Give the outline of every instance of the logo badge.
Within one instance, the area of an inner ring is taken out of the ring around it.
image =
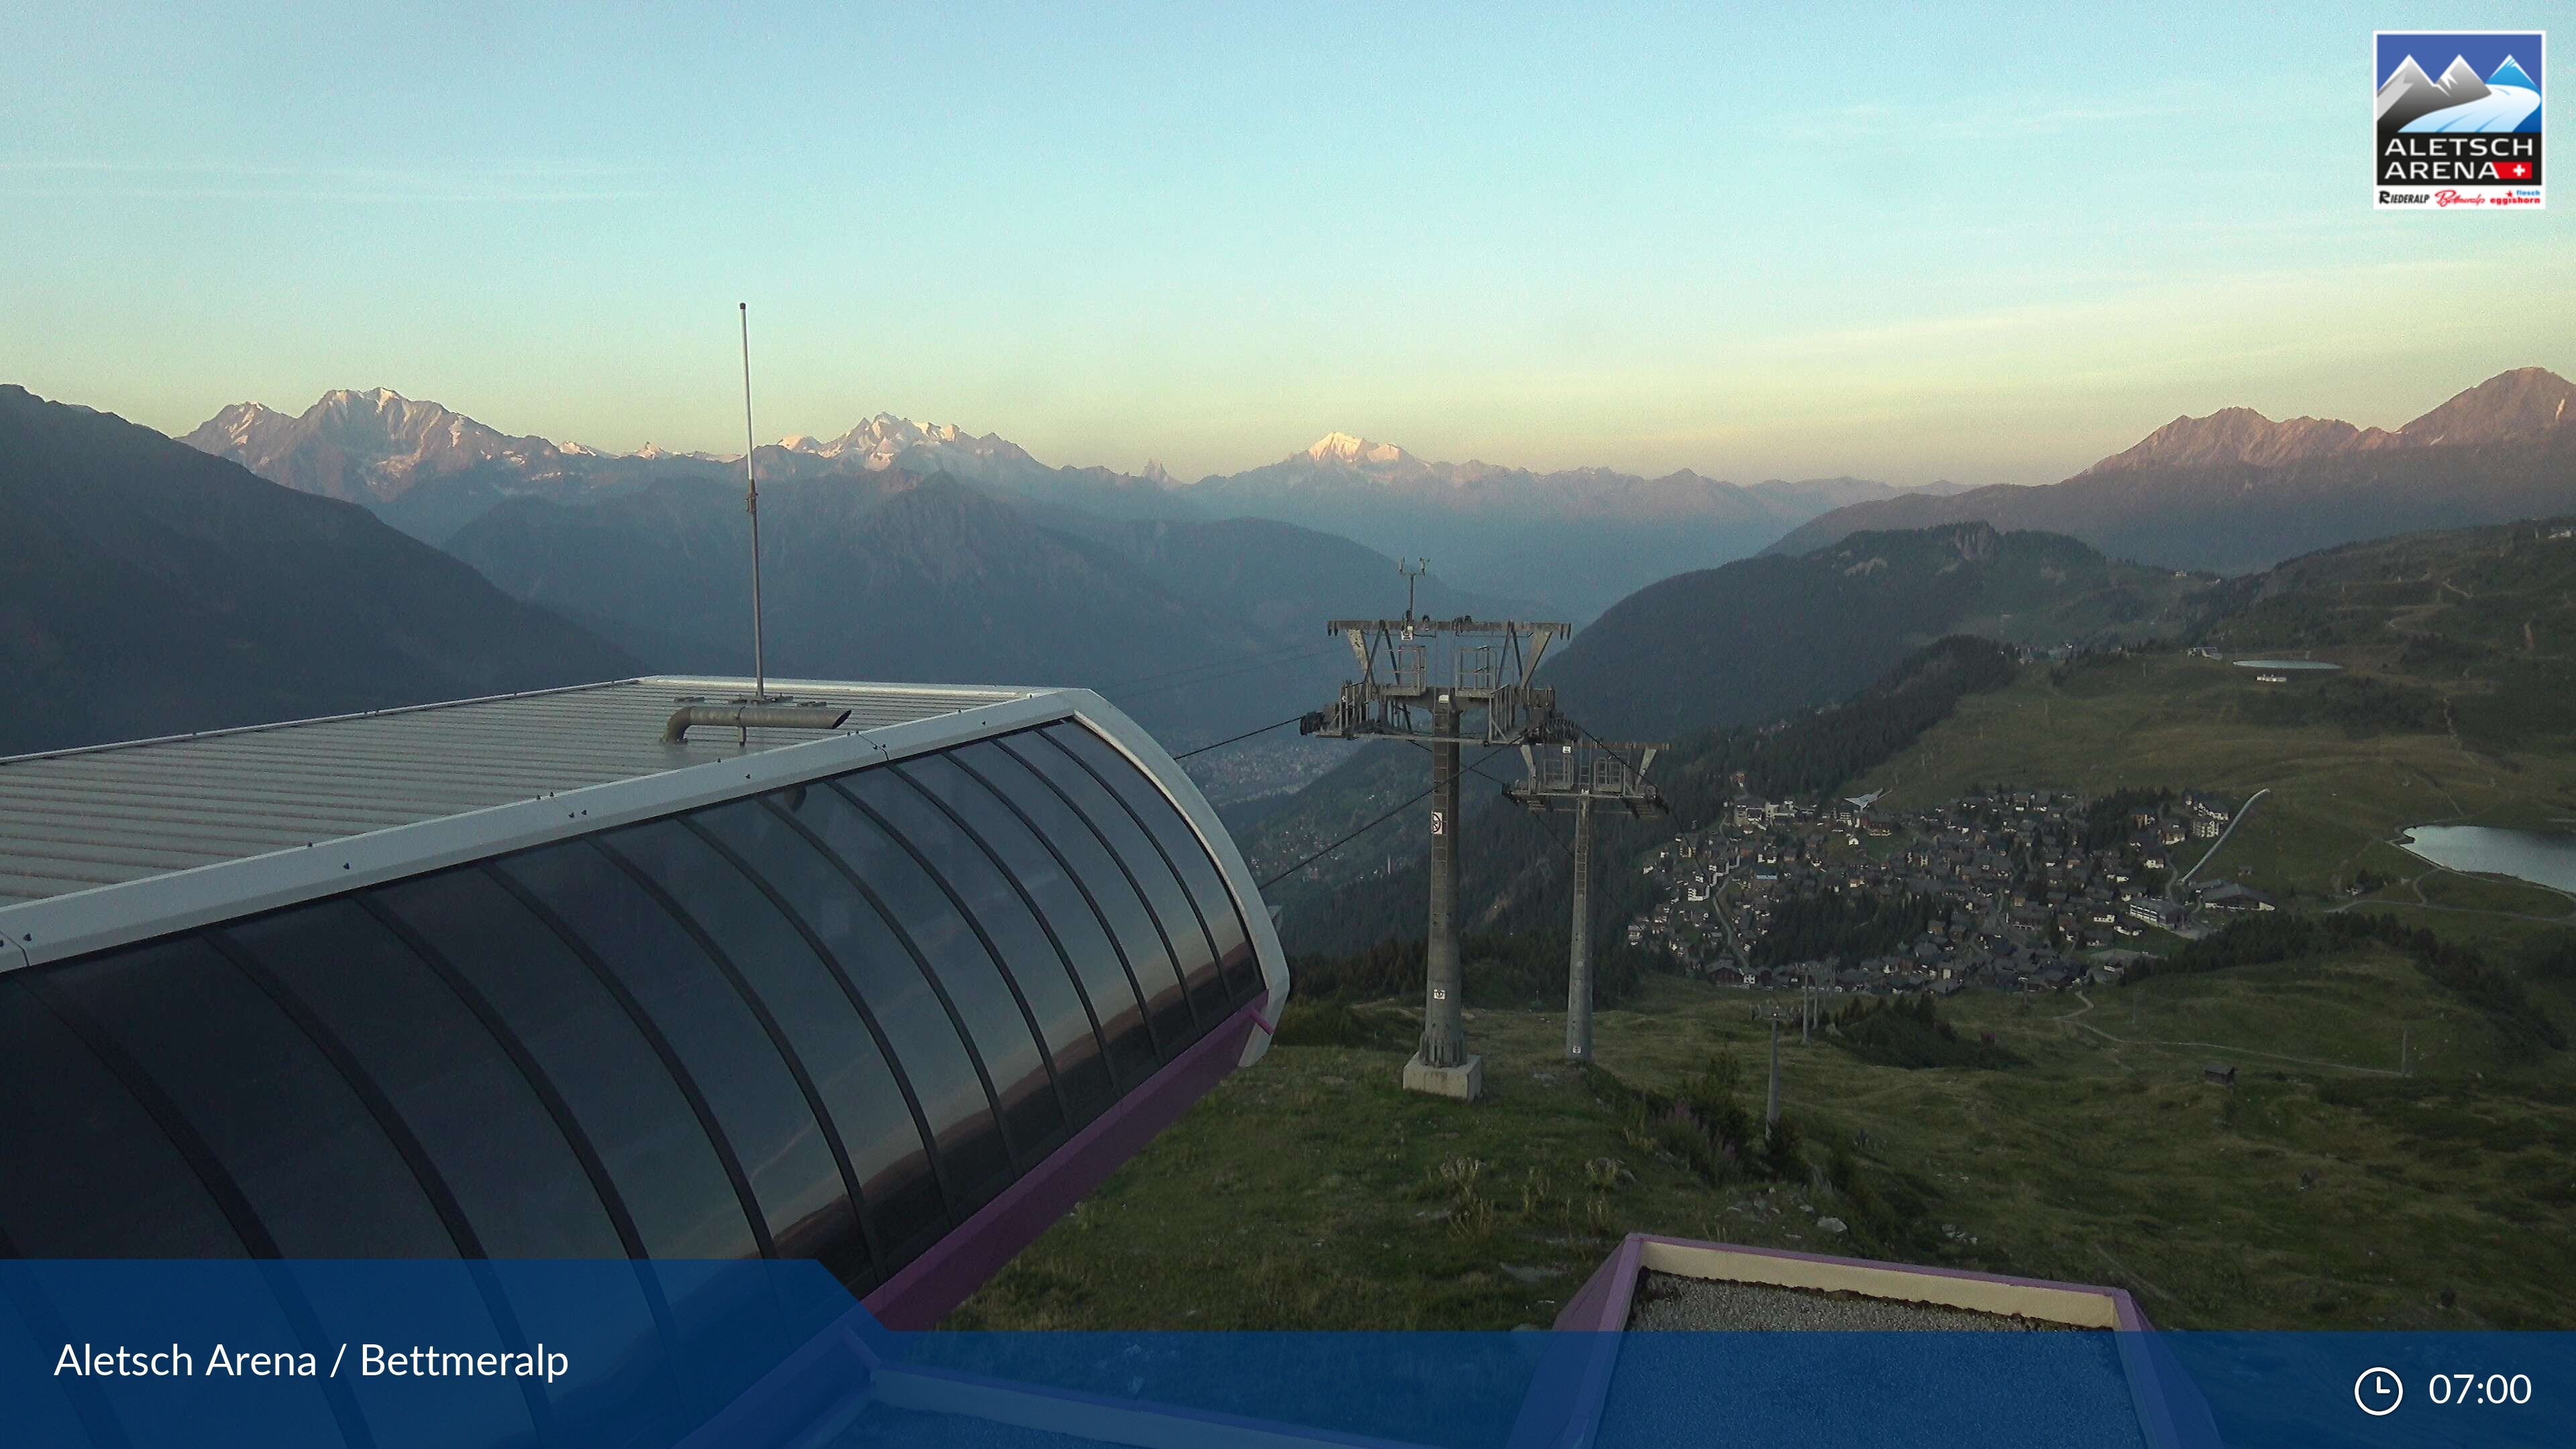
[[[2481,211],[2540,209],[2544,203],[2543,138],[2544,32],[2534,31],[2379,32],[2374,33],[2374,208]]]

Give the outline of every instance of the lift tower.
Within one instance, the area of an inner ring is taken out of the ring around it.
[[[1572,633],[1568,623],[1417,618],[1409,611],[1404,619],[1332,620],[1327,629],[1348,639],[1360,677],[1344,682],[1333,705],[1302,718],[1301,733],[1331,738],[1400,740],[1426,745],[1433,755],[1425,1025],[1419,1049],[1403,1073],[1405,1088],[1473,1101],[1481,1087],[1480,1059],[1467,1053],[1464,1040],[1462,976],[1456,926],[1459,745],[1497,747],[1556,743],[1572,732],[1556,714],[1553,689],[1530,682],[1549,646]]]
[[[1572,908],[1565,1052],[1569,1061],[1581,1063],[1592,1060],[1592,971],[1590,893],[1590,861],[1595,805],[1623,811],[1636,819],[1670,814],[1670,807],[1643,777],[1662,744],[1601,742],[1587,737],[1579,741],[1522,745],[1525,779],[1507,788],[1507,796],[1535,813],[1570,810],[1575,817],[1572,857]]]

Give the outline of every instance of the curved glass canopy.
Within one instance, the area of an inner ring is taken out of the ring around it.
[[[1161,789],[1097,734],[1069,720],[417,876],[0,978],[0,1252],[19,1257],[552,1258],[812,1258],[859,1294],[901,1270],[1265,989],[1239,901],[1199,837]],[[657,1303],[646,1285],[632,1308],[640,1330],[716,1332],[728,1308]]]

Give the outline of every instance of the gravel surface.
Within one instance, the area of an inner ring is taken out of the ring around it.
[[[1784,1445],[1896,1449],[2148,1449],[2115,1334],[2100,1331],[2030,1332],[2059,1324],[1845,1294],[1647,1274],[1629,1327],[1702,1332],[1631,1332],[1621,1341],[1595,1442],[1605,1449],[1781,1449]]]
[[[1649,1272],[1642,1275],[1628,1327],[1637,1330],[1753,1331],[1770,1330],[1957,1331],[2068,1330],[2068,1325],[1962,1309],[1795,1288],[1705,1280]]]

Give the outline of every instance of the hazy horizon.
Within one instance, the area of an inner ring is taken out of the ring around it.
[[[1987,13],[1971,24],[1898,7],[1855,17],[1379,13],[1359,6],[1273,15],[1173,6],[1112,20],[1002,7],[887,18],[799,6],[713,24],[659,9],[584,28],[555,18],[439,6],[361,28],[326,6],[274,10],[258,24],[175,7],[111,27],[62,12],[31,13],[0,69],[0,235],[20,264],[0,287],[0,377],[180,434],[237,400],[299,411],[328,388],[388,386],[504,429],[613,450],[740,450],[735,301],[752,303],[760,437],[836,434],[876,411],[1002,434],[1047,462],[1140,470],[1151,456],[1185,480],[1267,464],[1337,429],[1436,459],[1757,479],[1854,475],[1904,483],[2054,482],[2179,416],[2236,405],[2392,427],[2501,370],[2576,370],[2576,247],[2564,209],[2496,218],[2372,213],[2359,177],[2368,142],[2369,17],[2313,4],[2148,17]],[[2463,5],[2445,24],[2527,24],[2518,11]]]
[[[737,462],[743,453],[738,439],[731,447],[719,446],[703,449],[679,449],[652,438],[633,448],[610,448],[592,444],[583,439],[549,434],[542,430],[507,427],[461,409],[452,409],[511,436],[537,436],[557,445],[577,445],[610,455],[628,455],[648,445],[669,453],[692,453]],[[1511,458],[1481,454],[1449,457],[1425,453],[1393,438],[1363,438],[1370,444],[1391,444],[1422,461],[1438,464],[1483,464],[1507,468],[1528,467],[1530,471],[1544,473],[1558,469],[1603,466],[1578,462],[1543,466],[1529,465]],[[778,434],[766,428],[761,429],[757,444],[763,448],[786,446],[802,439],[828,444],[883,414],[881,409],[852,417],[847,424],[797,429]],[[1213,478],[1294,458],[1327,441],[1329,434],[1238,468],[1219,473],[1183,472],[1163,463],[1172,483],[1186,487]],[[1740,485],[1823,480],[1861,475],[1809,471],[1734,477],[1703,468],[1690,470],[1713,479]],[[2364,428],[2380,427],[2393,431],[2452,396],[2516,368],[2504,368],[2475,380],[2402,416],[2380,419],[2343,417],[2339,419]],[[934,417],[908,417],[901,420],[927,428],[955,426],[960,432],[978,437],[989,435],[1027,448],[1007,427],[987,427],[973,421]],[[286,404],[251,398],[235,399],[225,407],[254,402],[290,417],[302,414],[336,390],[364,394],[376,391],[376,387],[327,389],[310,402]],[[2146,434],[2110,446],[2100,455],[2069,467],[2065,474],[2044,478],[2000,480],[2014,486],[2037,486],[2062,480],[2104,458],[2127,449]],[[1107,466],[1132,474],[1141,472],[1146,465],[1102,464],[1092,459],[1050,457],[1028,448],[1038,463],[1053,467]],[[1908,489],[1944,484],[1980,486],[1979,481],[1944,477],[1927,477],[1916,479],[1876,479]],[[212,413],[186,426],[165,427],[137,418],[130,418],[176,437],[183,436],[216,415]],[[387,385],[379,385],[409,402],[446,406],[442,399],[421,397]],[[1659,470],[1628,470],[1647,477],[1666,476],[1682,468],[1668,468]],[[2185,416],[2205,416],[2221,407],[2245,406],[2246,404],[2220,404]],[[2277,413],[2257,408],[2276,421],[2302,414]],[[53,401],[80,403],[77,398],[58,398]],[[2333,413],[2311,414],[2307,416],[2338,417]],[[2175,421],[2169,418],[2154,426]]]

